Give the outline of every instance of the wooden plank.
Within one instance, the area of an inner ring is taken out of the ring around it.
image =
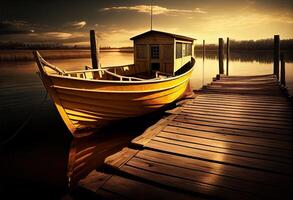
[[[79,186],[80,186],[90,191],[95,192],[110,178],[111,178],[112,175],[99,172],[98,172],[95,170],[93,170],[84,178],[79,181]]]
[[[257,100],[261,100],[261,99],[269,101],[270,100],[279,100],[286,101],[287,97],[281,96],[274,96],[258,95],[256,96],[248,94],[244,95],[245,94],[218,94],[214,93],[210,94],[200,93],[201,96],[206,97],[218,97],[233,98],[248,99]],[[203,91],[205,90],[200,90]]]
[[[207,89],[227,89],[232,90],[236,89],[239,90],[239,89],[244,91],[245,90],[255,92],[262,92],[266,93],[267,92],[266,89],[270,88],[275,91],[278,92],[280,92],[279,87],[277,85],[263,84],[257,84],[251,85],[253,84],[247,85],[245,85],[245,83],[243,84],[233,84],[235,85],[229,84],[211,84],[207,86]]]
[[[108,191],[109,191],[115,194],[118,194],[127,199],[144,199],[148,200],[155,199],[177,199],[188,200],[195,199],[193,200],[200,199],[205,199],[201,197],[197,197],[198,195],[191,196],[191,195],[165,189],[158,187],[139,181],[131,180],[131,179],[119,176],[113,176],[112,178],[108,180],[106,184],[103,185],[102,189]]]
[[[253,105],[249,103],[244,103],[246,104],[241,103],[239,104],[231,102],[217,101],[204,101],[196,99],[192,102],[186,103],[187,105],[200,104],[217,105],[232,107],[236,107],[250,109],[259,110],[276,111],[280,111],[289,112],[293,110],[293,107],[291,106],[273,106],[272,104],[260,105]]]
[[[187,125],[190,124],[203,125],[217,127],[226,128],[230,128],[236,130],[244,130],[253,131],[257,133],[259,132],[266,133],[271,133],[275,134],[286,135],[291,136],[292,135],[290,130],[285,130],[269,128],[257,127],[250,126],[249,124],[236,124],[235,122],[231,123],[230,123],[227,121],[221,122],[223,121],[217,120],[211,120],[205,119],[207,120],[201,119],[197,119],[196,121],[185,116],[178,116],[173,120],[176,121],[183,122],[187,124]]]
[[[262,75],[251,75],[247,76],[233,75],[225,76],[227,75],[222,76],[221,74],[221,79],[219,80],[228,79],[237,79],[235,78],[239,79],[238,78],[247,80],[248,79],[266,78],[271,78],[275,79],[275,75],[271,74],[264,74]]]
[[[254,106],[247,106],[243,105],[241,106],[225,104],[221,104],[220,102],[216,104],[207,103],[198,101],[194,101],[193,103],[187,103],[183,105],[186,106],[199,106],[214,107],[232,109],[234,109],[246,111],[251,111],[263,113],[282,114],[292,114],[290,107],[287,108],[289,109],[283,108],[271,108],[265,109],[260,107]]]
[[[292,123],[292,118],[291,120],[290,116],[284,115],[267,114],[263,113],[256,113],[248,111],[244,111],[230,110],[218,108],[206,108],[206,107],[202,109],[201,107],[183,107],[182,110],[182,112],[186,112],[193,113],[197,112],[208,113],[210,114],[211,112],[215,114],[223,114],[228,116],[237,115],[242,116],[248,118],[253,118],[266,119],[266,118],[271,121],[275,121],[278,122],[283,121],[286,123]]]
[[[275,86],[279,86],[278,83],[273,80],[265,80],[263,81],[256,82],[244,81],[214,81],[210,84],[213,85],[217,85],[233,87],[235,86],[239,86],[254,87],[260,85],[266,85]]]
[[[239,125],[244,126],[248,126],[258,128],[260,127],[261,131],[271,130],[267,132],[271,132],[270,131],[281,133],[279,132],[290,134],[292,131],[292,126],[279,125],[266,123],[258,123],[254,121],[242,120],[231,118],[227,116],[226,119],[222,117],[206,115],[186,114],[180,114],[179,113],[178,118],[183,118],[200,121],[220,122],[222,121],[223,123],[228,124]]]
[[[226,94],[218,93],[220,94],[214,93],[204,93],[204,89],[203,91],[202,89],[200,95],[204,97],[213,97],[236,98],[241,99],[258,100],[272,101],[276,101],[280,100],[282,102],[288,102],[288,98],[284,96],[276,96],[258,95],[257,96],[250,94]]]
[[[94,170],[85,178],[80,181],[79,186],[96,195],[96,197],[106,199],[153,199],[160,198],[164,199],[166,198],[170,199],[172,197],[176,199],[184,199],[189,200],[194,199],[204,199],[201,197],[192,196],[185,194],[176,192],[164,189],[154,186],[141,182],[133,180],[123,177],[115,175],[98,172]]]
[[[220,197],[230,197],[232,192],[234,197],[235,193],[230,190],[237,191],[240,193],[247,193],[252,194],[256,196],[272,196],[276,197],[279,195],[277,191],[281,189],[266,185],[261,185],[258,183],[247,181],[237,179],[212,173],[205,172],[194,169],[189,169],[177,166],[155,162],[138,158],[132,158],[127,164],[127,168],[128,166],[140,169],[143,174],[144,172],[143,170],[157,174],[164,175],[168,177],[177,177],[182,179],[182,187],[186,187],[185,181],[190,181],[191,185],[193,181],[194,188],[195,188],[202,184],[206,184],[207,187],[216,188],[220,191],[219,196]],[[136,176],[140,176],[140,174],[135,174]],[[269,192],[263,193],[264,190]],[[125,169],[123,166],[121,170]],[[230,196],[226,193],[230,193]]]
[[[222,163],[231,165],[244,167],[253,169],[264,170],[270,172],[287,175],[292,175],[292,166],[285,164],[274,162],[275,161],[261,160],[254,158],[244,157],[236,155],[221,153],[194,148],[192,144],[189,144],[185,142],[174,142],[170,140],[165,139],[165,140],[160,139],[152,140],[144,146],[151,149],[179,155],[184,156],[190,157],[198,159],[210,160],[210,161]]]
[[[209,103],[213,103],[211,104],[218,103],[222,103],[230,105],[241,106],[241,105],[250,106],[259,106],[264,108],[268,107],[275,108],[285,108],[290,107],[288,108],[292,109],[292,105],[289,103],[271,102],[257,101],[253,101],[237,99],[232,99],[214,98],[208,98],[199,96],[192,102],[197,101],[199,101]]]
[[[285,103],[290,104],[290,102],[288,98],[283,96],[272,96],[262,95],[244,94],[237,94],[219,93],[205,93],[204,90],[201,90],[196,98],[203,98],[218,99],[229,100],[233,100],[238,101],[236,100],[256,102],[277,103]]]
[[[173,140],[175,143],[177,142],[181,144],[181,142],[186,142],[191,145],[195,148],[212,151],[230,154],[242,156],[255,158],[274,161],[280,162],[288,164],[293,164],[293,163],[290,159],[290,158],[278,155],[275,154],[274,151],[249,145],[230,142],[220,141],[203,138],[196,137],[192,136],[173,133],[163,132],[161,132],[154,140],[166,141],[165,140],[166,138],[169,142],[169,140]]]
[[[130,174],[134,174],[145,180],[150,181],[154,183],[162,185],[167,186],[171,189],[176,190],[178,190],[184,193],[191,194],[198,194],[198,193],[207,195],[213,197],[217,197],[229,199],[252,199],[253,195],[238,191],[237,191],[222,187],[217,187],[213,185],[205,184],[191,180],[183,179],[179,177],[173,176],[169,176],[164,174],[156,173],[145,170],[130,166],[126,165],[119,169],[126,173]]]
[[[198,159],[169,154],[167,153],[159,152],[145,149],[139,152],[135,157],[160,163],[167,164],[184,168],[188,169],[197,170],[209,173],[235,178],[242,180],[249,181],[261,184],[274,186],[277,187],[283,187],[283,185],[278,183],[282,182],[285,184],[292,182],[292,177],[257,170],[245,168],[229,165]]]
[[[211,116],[211,113],[209,111],[205,110],[203,111],[199,110],[195,110],[189,109],[190,110],[184,109],[180,109],[182,110],[181,112],[177,112],[177,114],[187,115],[196,116],[194,115],[210,116],[225,118],[229,117],[231,120],[252,122],[259,123],[269,123],[275,125],[286,126],[290,127],[293,126],[291,122],[289,121],[284,121],[279,119],[279,120],[274,117],[259,116],[251,115],[226,113],[224,112],[213,112]]]
[[[278,106],[279,105],[288,106],[292,106],[290,102],[285,98],[282,98],[278,100],[271,99],[257,98],[259,99],[253,98],[234,97],[229,97],[228,95],[214,96],[210,95],[206,96],[202,94],[196,97],[196,99],[207,101],[209,100],[212,101],[222,101],[234,103],[241,103],[260,104],[269,104]]]
[[[185,105],[184,103],[183,107],[189,109],[199,109],[203,110],[208,109],[212,109],[220,111],[226,111],[244,113],[252,115],[256,114],[257,115],[275,117],[288,118],[286,119],[292,120],[292,114],[290,113],[278,112],[274,112],[262,110],[257,110],[249,109],[251,110],[245,109],[238,109],[234,107],[213,106],[207,105]]]
[[[229,94],[244,94],[257,95],[255,96],[259,95],[276,96],[280,96],[284,95],[283,93],[279,91],[273,90],[270,92],[263,92],[263,90],[268,90],[271,88],[251,88],[250,90],[242,88],[227,88],[223,89],[215,88],[209,88],[205,90],[202,92],[207,94],[212,93]]]
[[[250,126],[263,127],[269,127],[279,129],[292,130],[293,128],[293,124],[285,124],[271,123],[270,121],[253,119],[248,119],[236,117],[228,116],[222,116],[203,114],[190,113],[182,112],[177,114],[180,116],[184,116],[189,117],[193,119],[207,119],[222,120],[226,122],[232,122],[235,124],[239,124],[237,123],[244,124],[246,123],[252,125]]]
[[[167,132],[180,134],[209,139],[222,141],[231,142],[250,145],[254,145],[260,148],[269,149],[273,150],[276,155],[284,156],[289,157],[293,156],[293,155],[291,155],[293,149],[292,142],[286,141],[281,141],[268,139],[252,137],[249,137],[241,135],[234,135],[217,133],[206,131],[196,130],[168,125],[169,126],[165,127],[163,131]]]
[[[155,135],[161,131],[164,127],[168,125],[168,124],[175,116],[176,115],[173,115],[166,117],[162,119],[158,122],[152,126],[147,129],[143,134],[135,138],[132,142],[133,143],[139,146],[142,146],[152,139]]]
[[[112,167],[119,168],[121,166],[134,156],[138,151],[138,150],[131,149],[127,148],[123,148],[120,152],[117,152],[117,153],[110,156],[105,159],[105,164],[111,165]]]
[[[284,135],[268,133],[258,132],[254,131],[246,130],[240,130],[218,126],[210,126],[203,124],[197,123],[199,124],[187,124],[183,122],[177,121],[173,121],[169,123],[170,126],[186,128],[193,130],[198,130],[210,132],[219,133],[226,135],[232,135],[245,136],[249,137],[258,138],[269,139],[279,141],[287,141],[291,142],[293,141],[293,137],[289,135]]]

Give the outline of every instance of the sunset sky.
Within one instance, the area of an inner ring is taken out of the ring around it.
[[[30,0],[19,1],[7,0],[1,0],[0,15],[0,41],[39,42],[59,42],[65,44],[70,44],[84,45],[88,44],[89,29],[95,29],[99,37],[100,45],[116,47],[123,46],[131,46],[133,43],[128,39],[134,35],[150,30],[150,0],[146,1],[133,0],[123,1],[116,1],[112,0],[102,1],[94,0],[72,1],[40,0],[36,1]],[[179,0],[153,0],[153,29],[191,36],[197,38],[199,44],[204,39],[209,43],[216,43],[218,37],[228,37],[239,40],[269,38],[273,37],[274,34],[280,34],[282,38],[293,38],[293,0],[243,0],[239,1],[233,0]]]

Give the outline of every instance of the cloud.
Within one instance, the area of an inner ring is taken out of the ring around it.
[[[46,32],[42,34],[42,36],[47,37],[49,37],[64,40],[62,39],[67,39],[72,37],[72,34],[71,33],[61,32]]]
[[[155,5],[153,7],[153,15],[162,15],[162,14],[166,15],[170,15],[175,16],[185,14],[196,14],[194,13],[202,14],[206,14],[207,12],[199,8],[193,9],[194,10],[186,9],[175,9],[163,7]],[[135,6],[117,6],[105,8],[101,9],[101,11],[109,11],[113,10],[120,11],[134,11],[140,13],[148,13],[149,15],[151,7],[148,5],[137,5]]]
[[[34,32],[34,27],[26,21],[20,20],[14,20],[10,21],[4,21],[0,22],[0,35],[4,35],[19,34],[25,34],[29,33]]]
[[[87,24],[86,21],[81,21],[77,22],[73,22],[71,25],[72,26],[79,29],[82,28]]]

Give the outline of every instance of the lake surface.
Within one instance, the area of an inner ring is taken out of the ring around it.
[[[1,144],[7,141],[7,144],[1,146],[0,159],[1,164],[0,169],[0,192],[9,191],[16,187],[21,188],[24,195],[30,195],[36,188],[44,194],[53,198],[65,195],[67,190],[67,164],[72,138],[63,123],[51,102],[49,98],[44,98],[46,93],[41,81],[36,73],[38,70],[35,62],[0,62],[0,126],[1,130],[0,139]],[[272,52],[262,52],[245,54],[232,52],[229,67],[229,75],[249,75],[272,74],[273,69],[272,56]],[[197,63],[191,79],[191,86],[195,89],[199,89],[204,85],[210,83],[218,72],[218,62],[216,57],[216,53],[208,52],[204,62],[200,53],[197,53],[196,61]],[[102,66],[111,66],[129,64],[133,63],[133,53],[107,52],[101,52],[101,62]],[[61,67],[66,70],[71,70],[84,69],[85,65],[91,66],[91,59],[69,59],[65,60],[48,60],[53,64]],[[293,94],[293,60],[287,56],[286,71],[286,81],[290,93]],[[6,140],[15,135],[10,141]],[[25,122],[25,126],[19,127]]]

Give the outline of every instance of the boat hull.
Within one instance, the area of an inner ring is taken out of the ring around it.
[[[192,71],[192,67],[189,71],[177,77],[168,78],[163,80],[133,81],[118,81],[96,80],[90,80],[43,73],[41,75],[42,80],[60,115],[73,136],[80,137],[91,134],[101,127],[109,122],[143,115],[154,111],[182,97],[188,86],[189,81]]]

